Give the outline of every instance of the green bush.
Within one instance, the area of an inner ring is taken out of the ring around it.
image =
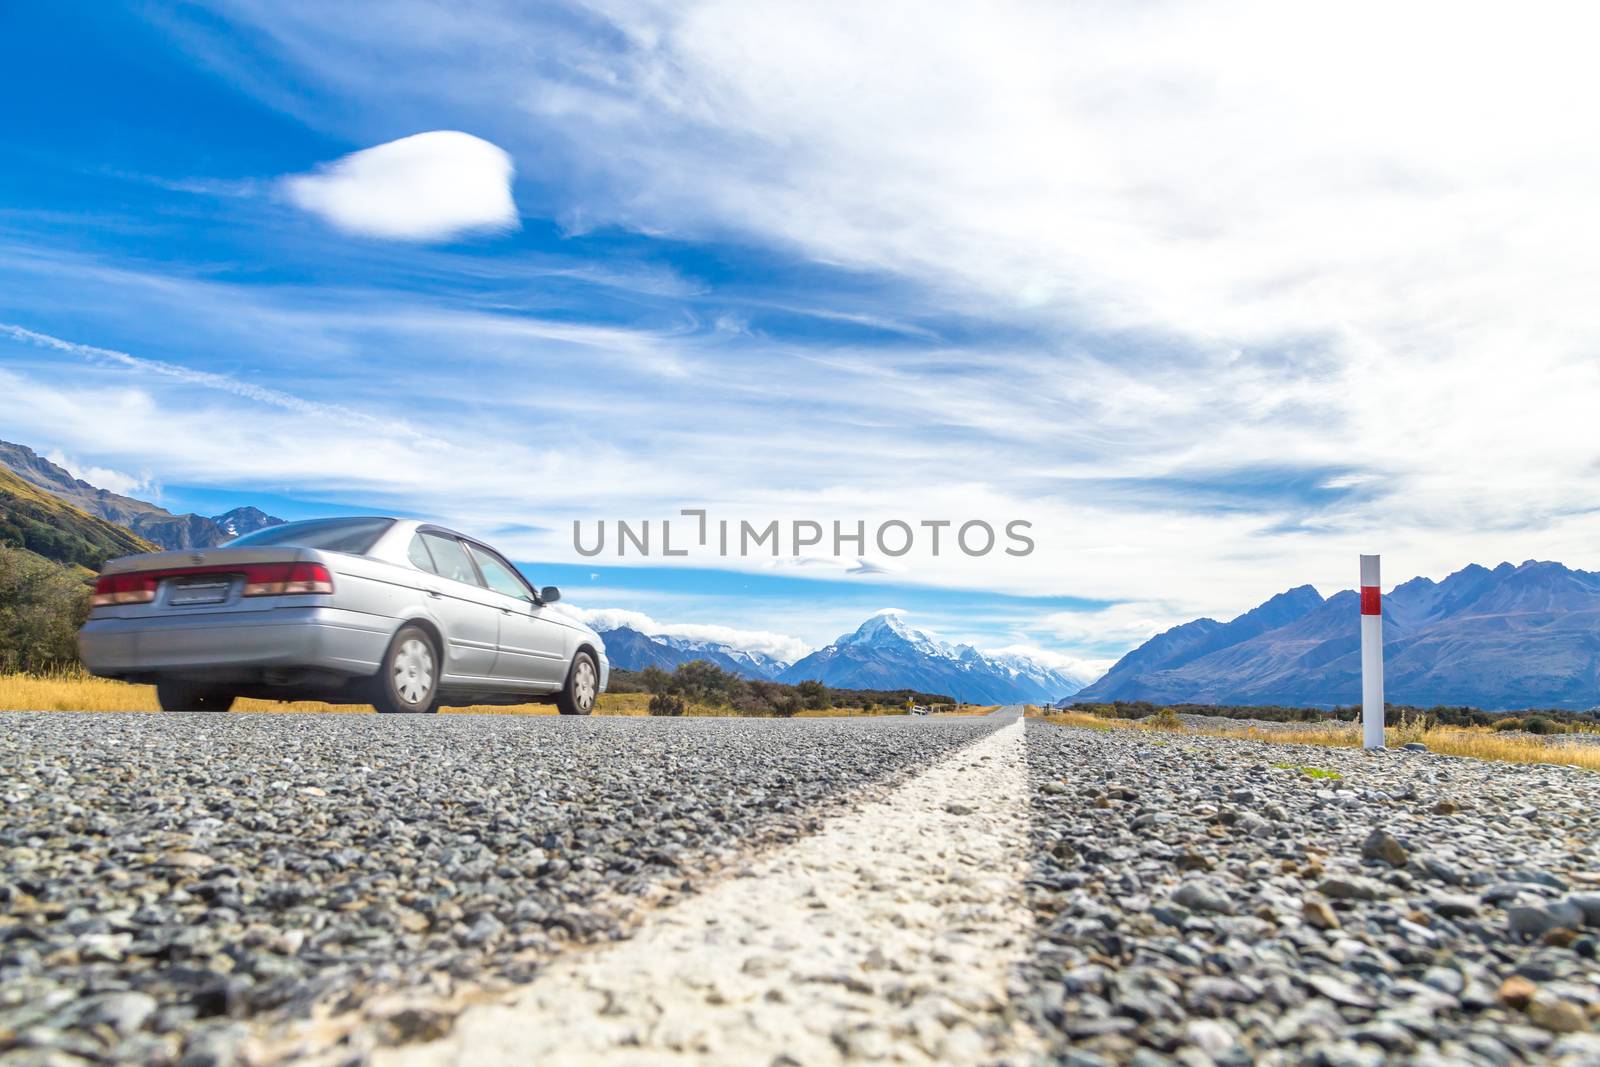
[[[90,585],[83,572],[59,565],[23,549],[0,546],[0,671],[42,673],[77,666],[76,633],[88,616]]]
[[[1522,727],[1525,732],[1537,735],[1547,735],[1567,732],[1565,727],[1544,716],[1531,716],[1525,720]]]
[[[686,704],[683,698],[665,693],[659,693],[652,696],[649,702],[648,711],[651,716],[683,716],[686,712]]]
[[[1497,732],[1502,732],[1519,731],[1523,729],[1524,724],[1522,719],[1514,717],[1510,717],[1497,720],[1492,724],[1492,729]]]

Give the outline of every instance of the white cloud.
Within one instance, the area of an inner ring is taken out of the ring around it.
[[[1047,668],[1061,673],[1085,685],[1099,678],[1112,664],[1115,660],[1086,658],[1069,655],[1056,649],[1050,649],[1031,644],[1014,644],[992,649],[979,649],[987,656],[1020,656]]]
[[[50,449],[44,455],[45,459],[68,472],[72,476],[94,486],[120,495],[133,496],[146,500],[160,501],[160,488],[147,473],[135,476],[110,468],[82,464],[58,449]]]
[[[1039,620],[1037,626],[1071,648],[1091,645],[1133,647],[1174,626],[1191,620],[1195,615],[1163,604],[1144,602],[1124,602],[1093,611],[1051,613]],[[1259,599],[1264,600],[1271,593],[1264,593]]]
[[[519,224],[510,184],[514,169],[511,158],[502,148],[482,139],[456,130],[421,133],[352,153],[311,173],[283,178],[283,188],[290,201],[344,231],[368,236],[409,241],[439,241],[478,231],[514,229]]]
[[[674,637],[727,644],[736,648],[765,654],[792,664],[812,651],[812,646],[797,638],[768,631],[739,629],[722,625],[685,623],[660,623],[642,612],[617,608],[580,608],[556,605],[574,617],[597,629],[612,629],[624,625],[649,636]]]

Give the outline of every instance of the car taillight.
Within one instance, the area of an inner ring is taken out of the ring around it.
[[[245,565],[242,569],[245,577],[243,596],[289,595],[296,594],[331,594],[333,590],[331,574],[325,565],[318,563],[296,562],[292,563],[269,563]]]
[[[126,574],[103,575],[97,580],[91,600],[92,606],[147,603],[154,599],[157,583],[155,576],[147,573],[124,573]]]

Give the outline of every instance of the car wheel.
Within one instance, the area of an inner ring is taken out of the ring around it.
[[[557,698],[558,711],[564,715],[588,715],[592,713],[598,695],[599,675],[598,668],[592,654],[581,650],[574,658],[565,686]]]
[[[236,699],[233,694],[193,683],[175,682],[159,682],[156,687],[158,706],[165,711],[228,712]]]
[[[379,713],[432,713],[437,711],[439,700],[439,656],[431,637],[421,628],[409,625],[401,628],[391,642],[373,684],[372,702]]]

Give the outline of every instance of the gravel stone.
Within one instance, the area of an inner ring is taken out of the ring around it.
[[[1409,854],[1403,845],[1391,835],[1380,829],[1374,829],[1362,844],[1361,854],[1364,858],[1385,863],[1392,867],[1399,868],[1406,866]]]

